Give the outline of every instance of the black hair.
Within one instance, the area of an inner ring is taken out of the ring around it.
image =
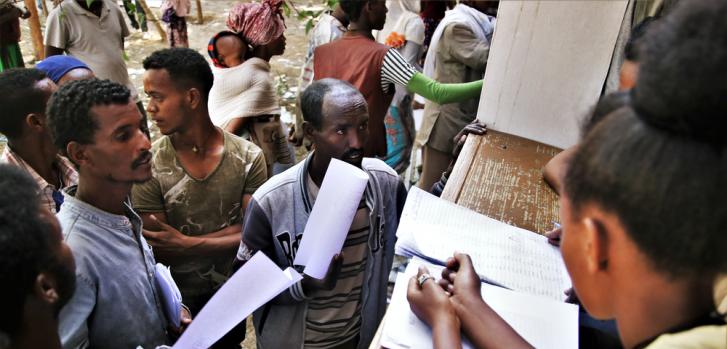
[[[630,61],[637,62],[639,61],[639,46],[641,38],[643,37],[647,30],[656,19],[653,17],[647,17],[633,28],[624,49],[624,55],[625,59]]]
[[[50,133],[57,148],[65,155],[67,144],[73,141],[82,144],[92,144],[95,132],[98,128],[98,124],[91,111],[94,106],[116,104],[123,105],[129,103],[131,98],[130,91],[123,85],[107,80],[92,79],[73,81],[63,85],[52,96],[48,103],[47,116]]]
[[[349,83],[345,81],[332,78],[325,78],[314,82],[305,89],[300,98],[300,102],[301,112],[305,121],[309,122],[312,126],[318,130],[320,130],[322,126],[323,114],[323,104],[326,96],[333,90],[339,88],[343,88],[359,94],[363,98],[355,87]]]
[[[618,91],[601,97],[601,98],[593,109],[589,116],[584,119],[581,126],[581,137],[584,138],[591,129],[608,115],[621,108],[628,106],[630,101],[630,95],[628,91]]]
[[[711,277],[727,268],[727,255],[723,252],[727,243],[727,139],[724,135],[727,117],[727,48],[727,28],[722,24],[727,15],[727,1],[684,1],[658,23],[644,37],[647,47],[630,106],[616,111],[597,124],[586,136],[570,163],[565,182],[565,192],[576,212],[586,204],[594,204],[618,216],[628,235],[659,271],[675,277]]]
[[[171,79],[175,82],[188,85],[193,85],[200,88],[203,97],[206,101],[213,84],[213,73],[208,63],[200,53],[188,48],[170,48],[159,50],[154,52],[143,61],[143,67],[145,70],[156,69],[163,69],[167,71]]]
[[[27,115],[33,113],[43,113],[48,96],[46,91],[36,88],[36,84],[47,77],[45,73],[37,69],[17,68],[13,68],[0,73],[0,104],[3,110],[0,119],[0,132],[12,139],[20,136],[22,132],[24,119]]]
[[[339,0],[339,3],[342,9],[347,15],[350,22],[356,21],[359,19],[362,12],[363,7],[370,1],[368,0]]]
[[[727,129],[727,58],[727,27],[723,21],[727,16],[727,1],[715,0],[680,1],[668,15],[658,20],[646,34],[642,43],[644,55],[632,96],[635,109],[645,122],[678,136],[689,137],[723,146],[727,140],[724,133]]]
[[[53,244],[48,223],[40,217],[41,206],[37,194],[37,185],[31,177],[20,169],[12,165],[0,164],[0,232],[0,286],[0,308],[2,312],[0,319],[0,332],[6,333],[12,338],[21,329],[25,299],[32,291],[35,280],[38,274],[48,269],[50,265],[57,263],[56,256],[52,250]]]

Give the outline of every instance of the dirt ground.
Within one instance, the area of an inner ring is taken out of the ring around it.
[[[287,41],[285,54],[271,59],[272,72],[275,77],[278,93],[281,98],[281,104],[285,109],[281,118],[289,124],[293,122],[293,115],[285,112],[294,110],[296,89],[301,66],[303,65],[308,41],[305,31],[305,24],[292,16],[286,19],[287,28],[285,34]],[[221,0],[201,0],[205,21],[201,24],[197,23],[195,1],[192,1],[193,7],[190,12],[192,16],[188,17],[188,32],[190,48],[195,49],[209,59],[206,49],[209,39],[216,33],[226,29],[225,22],[229,9],[239,1]],[[149,34],[145,35],[139,31],[133,30],[127,19],[127,23],[132,32],[131,36],[126,40],[126,52],[129,59],[127,63],[129,74],[139,91],[143,91],[142,77],[143,73],[142,60],[154,51],[167,47],[167,43],[161,41],[153,23],[149,23]],[[22,33],[21,49],[24,55],[26,66],[30,67],[34,65],[34,55],[27,21],[21,21]],[[292,0],[295,7],[301,10],[306,9],[317,10],[323,8],[325,0]],[[250,349],[255,348],[255,338],[251,319],[248,319],[248,332],[247,337],[243,344],[243,348]],[[159,1],[147,0],[150,7],[159,16]],[[155,126],[151,125],[153,139],[160,136]],[[4,140],[0,134],[0,151],[4,145]],[[300,148],[297,152],[299,158],[305,152]],[[45,20],[41,13],[41,22],[44,27]],[[45,1],[50,4],[50,0]]]

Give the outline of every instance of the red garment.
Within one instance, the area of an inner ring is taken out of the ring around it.
[[[325,78],[334,78],[346,81],[355,86],[363,95],[367,101],[369,114],[369,138],[364,150],[364,156],[370,157],[375,156],[384,157],[387,153],[387,145],[384,120],[387,111],[392,101],[394,89],[390,89],[391,93],[385,95],[381,86],[381,70],[384,58],[389,49],[389,47],[366,37],[358,35],[344,35],[342,38],[316,48],[314,54],[314,80],[319,80]]]

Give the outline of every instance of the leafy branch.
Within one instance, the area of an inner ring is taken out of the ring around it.
[[[282,6],[285,17],[291,17],[293,10],[295,13],[295,17],[301,21],[305,21],[305,31],[307,35],[311,29],[312,29],[320,16],[327,11],[331,10],[335,7],[339,0],[324,0],[326,7],[322,10],[315,11],[309,10],[300,10],[289,0],[284,1]]]

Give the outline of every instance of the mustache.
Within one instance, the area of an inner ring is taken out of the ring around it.
[[[351,149],[347,151],[342,155],[342,158],[362,157],[363,157],[363,149]]]
[[[150,151],[144,151],[139,157],[132,162],[131,166],[132,170],[137,168],[143,164],[151,160],[152,155]]]

